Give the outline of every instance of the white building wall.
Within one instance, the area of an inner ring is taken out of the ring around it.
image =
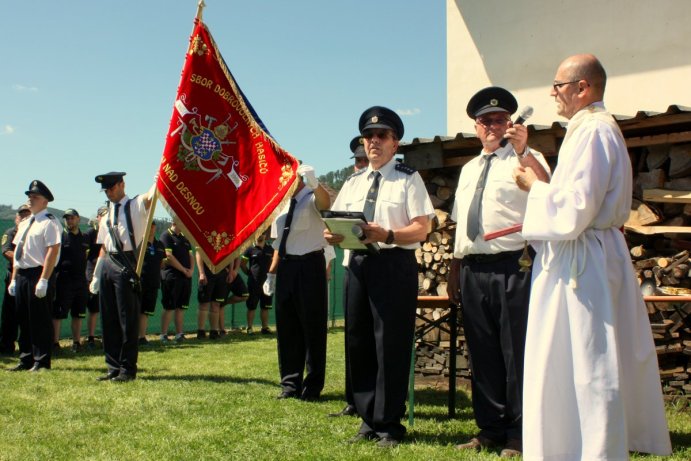
[[[605,104],[612,113],[631,116],[640,110],[664,112],[670,104],[691,106],[691,0],[516,0],[447,0],[447,135],[453,135],[459,132],[474,133],[473,123],[464,112],[467,102],[476,91],[487,86],[502,86],[514,93],[520,106],[533,105],[536,113],[528,123],[549,125],[557,119],[554,101],[549,95],[556,68],[565,57],[579,53],[593,53],[600,59],[608,74]]]

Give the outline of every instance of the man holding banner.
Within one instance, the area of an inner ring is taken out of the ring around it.
[[[108,371],[97,379],[101,381],[127,382],[136,379],[137,368],[140,304],[140,280],[136,272],[137,260],[136,251],[142,242],[147,216],[155,191],[154,187],[146,194],[137,196],[131,199],[125,194],[124,172],[113,172],[96,176],[95,181],[100,183],[110,202],[108,213],[99,227],[97,242],[102,245],[90,287],[91,292],[99,295],[99,300],[102,322],[103,343]]]

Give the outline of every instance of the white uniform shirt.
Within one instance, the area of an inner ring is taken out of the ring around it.
[[[130,212],[134,235],[138,245],[141,241],[146,223],[147,211],[145,205],[145,196],[140,195],[130,200]],[[105,252],[116,252],[118,251],[112,239],[108,224],[112,225],[114,221],[114,214],[115,206],[112,202],[109,206],[108,214],[102,220],[98,230],[97,243],[104,245]],[[126,196],[121,199],[118,215],[118,222],[114,229],[116,234],[122,243],[123,251],[134,251],[127,228],[127,223],[125,211],[125,205],[130,198]]]
[[[17,252],[15,247],[14,260],[14,266],[21,269],[34,268],[39,267],[44,265],[48,247],[61,244],[62,230],[62,226],[58,220],[52,215],[48,216],[49,212],[45,209],[20,222],[13,242],[17,247],[21,239],[30,223],[32,218],[36,219],[26,235],[21,261],[17,261]],[[59,261],[60,255],[60,247],[58,247],[58,252],[56,261]]]
[[[286,244],[286,254],[293,255],[302,255],[324,249],[328,244],[324,238],[323,231],[325,227],[315,203],[314,192],[305,186],[295,197],[297,201]],[[275,250],[279,249],[290,204],[288,202],[281,213],[271,225],[271,237],[275,239],[272,246]]]
[[[434,214],[434,210],[425,186],[419,173],[402,164],[397,168],[398,162],[394,158],[378,170],[381,174],[373,222],[386,229],[396,230],[409,226],[414,218],[425,216],[431,218]],[[368,168],[352,175],[347,179],[331,208],[335,211],[363,211],[368,192],[373,182],[373,170],[370,165]],[[420,247],[420,243],[417,242],[405,245],[378,243],[382,249],[398,247],[406,249],[415,249]]]
[[[454,251],[454,258],[460,258],[469,254],[495,254],[500,252],[521,250],[525,241],[521,233],[515,233],[488,241],[483,241],[484,234],[514,225],[523,223],[527,202],[528,193],[519,189],[512,176],[513,170],[521,165],[511,143],[495,151],[496,158],[492,159],[481,203],[480,232],[473,243],[467,238],[467,214],[479,179],[484,166],[487,153],[483,152],[464,166],[461,171],[451,217],[457,224]],[[530,154],[534,156],[549,173],[549,167],[541,153],[531,150]]]

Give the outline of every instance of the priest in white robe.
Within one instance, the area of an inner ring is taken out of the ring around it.
[[[523,436],[524,460],[628,460],[630,451],[665,455],[672,452],[662,398],[657,359],[646,309],[633,270],[627,246],[621,229],[629,214],[632,196],[632,171],[625,142],[618,125],[602,104],[607,74],[593,55],[577,55],[566,59],[558,68],[551,93],[557,104],[558,113],[570,120],[559,154],[558,165],[549,184],[539,181],[529,168],[517,168],[514,173],[517,184],[529,193],[522,234],[536,249],[525,353]]]

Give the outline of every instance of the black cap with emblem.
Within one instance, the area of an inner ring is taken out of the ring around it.
[[[364,151],[363,138],[360,136],[356,136],[351,140],[350,145],[350,150],[354,155],[350,158],[366,158],[367,156],[365,150]]]
[[[31,194],[37,194],[42,196],[48,200],[49,202],[55,200],[52,194],[46,185],[39,180],[33,180],[30,184],[28,190],[24,192],[27,196]]]
[[[468,116],[473,119],[485,114],[495,112],[507,112],[512,115],[518,109],[518,104],[515,98],[510,92],[503,88],[499,87],[487,87],[477,92],[469,101],[466,110]]]
[[[108,173],[99,175],[95,177],[95,182],[102,184],[102,190],[108,189],[112,187],[124,179],[122,178],[127,174],[124,172],[110,172]]]
[[[380,128],[378,129],[390,129],[395,133],[398,140],[402,139],[404,132],[404,128],[403,123],[399,116],[392,110],[381,106],[373,106],[364,111],[359,120],[359,127],[360,133],[364,135],[365,130]]]

